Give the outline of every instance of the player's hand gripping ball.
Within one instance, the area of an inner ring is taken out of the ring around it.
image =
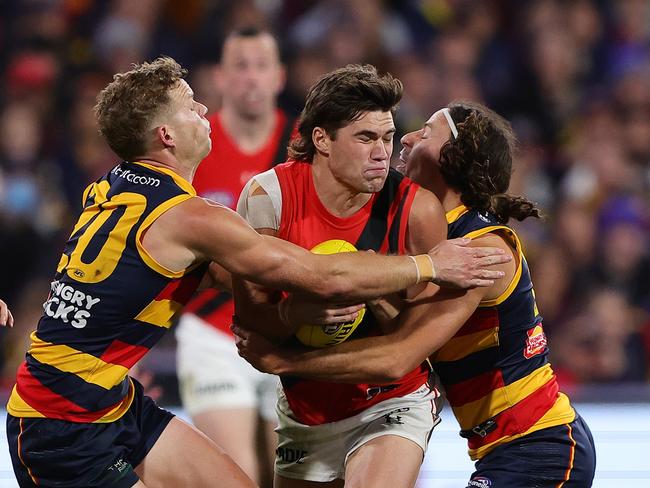
[[[347,323],[324,325],[303,325],[299,327],[295,335],[304,345],[319,348],[331,346],[338,344],[349,338],[363,319],[365,312],[365,307],[358,312],[357,318],[353,322]],[[343,252],[356,252],[357,250],[354,245],[344,240],[338,239],[333,239],[322,242],[311,249],[311,252],[318,254],[333,254]]]

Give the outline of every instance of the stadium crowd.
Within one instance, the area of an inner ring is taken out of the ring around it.
[[[16,322],[13,330],[0,330],[3,389],[11,386],[29,334],[38,321],[51,276],[86,185],[119,162],[98,134],[92,109],[97,93],[110,79],[110,74],[127,69],[131,63],[169,54],[190,69],[190,80],[198,99],[212,111],[219,108],[220,95],[211,82],[221,42],[230,29],[247,26],[267,27],[279,37],[289,77],[280,103],[286,110],[299,113],[307,88],[324,72],[351,63],[371,63],[403,80],[406,92],[396,116],[399,135],[417,129],[433,109],[458,99],[482,101],[512,122],[520,143],[511,190],[539,203],[546,219],[517,225],[532,269],[539,307],[552,345],[552,360],[564,390],[588,383],[650,382],[650,63],[650,3],[644,0],[319,0],[187,0],[182,2],[159,0],[26,0],[0,3],[0,247],[1,265],[0,296],[11,306]]]

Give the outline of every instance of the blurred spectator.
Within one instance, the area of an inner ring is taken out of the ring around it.
[[[642,314],[632,307],[623,294],[611,289],[604,288],[595,291],[586,299],[584,311],[566,324],[555,343],[553,354],[559,364],[558,373],[564,384],[568,386],[578,383],[615,383],[647,380],[645,353],[641,339],[640,330]]]

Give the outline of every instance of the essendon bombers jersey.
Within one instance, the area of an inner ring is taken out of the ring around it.
[[[353,244],[360,250],[371,249],[381,253],[406,254],[406,230],[410,210],[418,185],[391,169],[383,189],[372,195],[368,203],[350,217],[342,218],[331,214],[320,201],[313,183],[310,163],[290,162],[275,167],[282,194],[282,208],[278,236],[309,250],[323,241],[331,239],[343,239]],[[336,421],[350,417],[381,401],[411,393],[427,381],[429,370],[423,364],[393,384],[378,385],[366,384],[344,384],[302,379],[295,377],[281,377],[282,383],[290,408],[300,422],[313,425]],[[367,312],[351,338],[377,334],[381,332],[372,313]]]
[[[193,179],[193,183],[198,195],[235,209],[241,190],[250,178],[257,174],[267,170],[274,164],[286,160],[286,147],[293,128],[292,122],[281,109],[277,109],[274,130],[265,144],[254,153],[244,153],[224,128],[218,112],[210,118],[212,147],[210,154],[201,162]],[[220,292],[212,287],[200,292],[188,305],[186,311],[197,315],[207,323],[231,336],[230,326],[234,309],[232,297],[229,293]]]
[[[475,238],[491,232],[499,233],[515,249],[516,269],[515,277],[501,296],[481,303],[475,312],[449,342],[433,355],[434,366],[446,391],[447,398],[462,429],[461,434],[468,438],[469,452],[471,459],[480,459],[498,445],[544,428],[568,423],[574,420],[575,413],[566,396],[560,392],[556,378],[548,359],[548,347],[536,303],[529,271],[519,240],[512,229],[497,222],[494,216],[461,206],[447,213],[448,238],[464,237]]]
[[[78,422],[111,422],[120,418],[130,406],[135,387],[126,373],[165,333],[199,284],[208,265],[202,265],[176,272],[167,269],[155,261],[141,245],[143,234],[162,213],[196,195],[192,185],[172,171],[142,163],[123,162],[84,191],[83,210],[65,247],[36,331],[31,334],[31,345],[17,375],[17,381],[7,405],[8,412],[15,417],[43,417]]]

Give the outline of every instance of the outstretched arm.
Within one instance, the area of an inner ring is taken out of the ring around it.
[[[275,238],[258,234],[236,213],[225,207],[213,204],[198,198],[192,198],[168,210],[156,220],[144,237],[143,246],[161,264],[172,270],[185,268],[198,261],[215,261],[230,272],[272,288],[304,292],[328,299],[364,299],[403,289],[418,282],[418,271],[414,262],[409,257],[391,257],[351,253],[332,256],[315,255],[291,243]],[[419,273],[422,277],[431,279],[431,271],[423,267]]]
[[[447,342],[469,318],[483,299],[497,294],[508,285],[514,275],[515,267],[514,262],[498,266],[507,276],[495,288],[478,288],[471,290],[442,290],[436,293],[429,290],[424,292],[398,317],[399,326],[392,334],[349,341],[333,347],[315,350],[284,350],[274,347],[261,338],[236,326],[234,330],[238,336],[239,353],[260,370],[278,374],[293,375],[339,382],[358,383],[368,382],[373,383],[391,382],[410,371]],[[498,236],[490,235],[476,239],[476,245],[496,245],[511,253],[507,244]]]
[[[199,198],[192,198],[172,208],[159,217],[146,234],[142,245],[162,264],[171,269],[182,269],[197,261],[215,261],[232,273],[272,288],[290,291],[299,291],[334,301],[361,301],[403,289],[422,281],[432,281],[433,270],[428,263],[430,257],[433,263],[455,259],[461,272],[469,283],[480,283],[501,277],[498,272],[485,269],[490,265],[504,260],[503,252],[488,248],[480,250],[451,245],[440,245],[420,257],[418,266],[409,256],[384,256],[365,253],[345,253],[334,255],[317,255],[288,242],[272,237],[259,235],[236,213],[222,206],[216,205]],[[460,253],[451,247],[462,247]]]

